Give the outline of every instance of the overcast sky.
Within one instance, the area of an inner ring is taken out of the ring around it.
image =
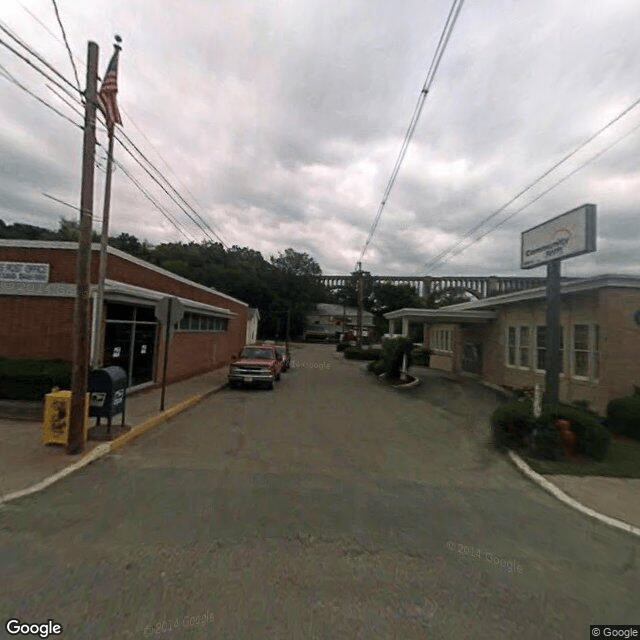
[[[250,246],[268,257],[288,247],[312,254],[327,275],[353,271],[381,200],[451,4],[449,0],[389,2],[385,0],[285,0],[263,1],[57,0],[84,87],[87,40],[100,45],[99,74],[105,73],[115,33],[122,35],[118,98],[125,131],[229,245]],[[598,206],[598,252],[563,262],[564,274],[640,273],[638,197],[640,193],[640,105],[479,231],[486,231],[614,142],[620,142],[483,239],[427,271],[430,261],[640,97],[640,4],[635,0],[562,0],[510,1],[466,0],[398,178],[362,267],[378,275],[544,275],[544,268],[520,271],[520,232],[588,201]],[[82,132],[0,76],[0,219],[56,228],[60,216],[73,217],[75,212],[41,195],[45,193],[73,204],[79,203]],[[74,77],[50,0],[3,0],[0,19],[69,78]],[[127,232],[155,243],[185,240],[118,169],[113,178],[111,233]],[[204,236],[117,144],[114,157],[182,224],[186,233],[200,242]],[[22,82],[80,123],[80,119],[45,86],[46,81],[2,46],[0,64]],[[104,172],[96,171],[95,213],[101,214]]]

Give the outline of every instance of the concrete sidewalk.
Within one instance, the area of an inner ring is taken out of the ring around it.
[[[42,421],[34,418],[34,403],[25,403],[24,417],[20,415],[19,403],[12,402],[9,408],[0,406],[0,410],[7,409],[0,418],[0,503],[3,496],[24,490],[35,485],[75,464],[98,446],[106,443],[88,440],[83,454],[74,456],[68,455],[63,445],[45,445],[41,444]],[[228,369],[224,367],[219,369],[167,386],[165,400],[165,412],[190,398],[201,397],[226,385]],[[160,414],[161,388],[150,388],[135,393],[127,397],[126,416],[125,424],[134,427]],[[114,417],[114,424],[120,425],[121,415]]]

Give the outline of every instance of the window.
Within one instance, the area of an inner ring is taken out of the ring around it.
[[[185,313],[185,314],[179,324],[179,329],[182,331],[227,331],[228,321],[226,318],[220,318],[206,315],[190,313]]]
[[[581,324],[576,324],[573,328],[572,372],[575,377],[597,379],[599,372],[599,329],[598,325]]]
[[[432,348],[439,351],[448,352],[452,352],[453,348],[453,333],[452,329],[438,329],[433,331],[432,336]]]
[[[529,368],[532,366],[531,351],[531,331],[529,326],[523,325],[521,326],[510,326],[507,330],[507,343],[506,358],[508,366],[515,366],[523,368]]]
[[[508,364],[515,367],[516,361],[516,327],[508,327]]]
[[[529,326],[520,326],[520,338],[519,351],[520,355],[519,359],[519,363],[521,367],[529,367],[529,355],[530,351],[529,342],[530,338],[529,333]]]
[[[589,373],[589,325],[574,325],[574,338],[573,342],[574,352],[574,367],[573,372],[575,376],[584,377],[588,377]]]

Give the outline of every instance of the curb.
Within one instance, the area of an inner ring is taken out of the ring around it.
[[[414,380],[410,382],[405,384],[391,385],[390,386],[395,389],[408,389],[413,388],[417,386],[421,383],[421,379],[416,376],[410,376],[414,378]],[[383,380],[387,375],[384,373],[377,377],[379,381]]]
[[[128,432],[110,442],[98,445],[80,459],[45,479],[28,488],[0,496],[0,509],[5,503],[39,492],[65,477],[112,452],[118,450],[128,443],[152,428],[161,424],[226,387],[226,382],[202,394],[192,396],[158,414],[147,419],[135,426]]]
[[[555,485],[529,467],[515,452],[509,450],[508,454],[510,459],[519,470],[536,484],[552,495],[557,499],[576,510],[609,526],[627,532],[640,538],[640,528],[634,526],[628,523],[600,513],[582,504],[565,493]]]

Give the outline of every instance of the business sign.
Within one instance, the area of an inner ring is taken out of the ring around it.
[[[41,283],[46,284],[49,280],[49,264],[45,263],[0,262],[0,281],[7,282],[18,282]]]
[[[557,259],[564,259],[596,251],[596,206],[592,204],[586,204],[545,222],[522,233],[521,250],[521,269],[528,269],[540,266]]]

